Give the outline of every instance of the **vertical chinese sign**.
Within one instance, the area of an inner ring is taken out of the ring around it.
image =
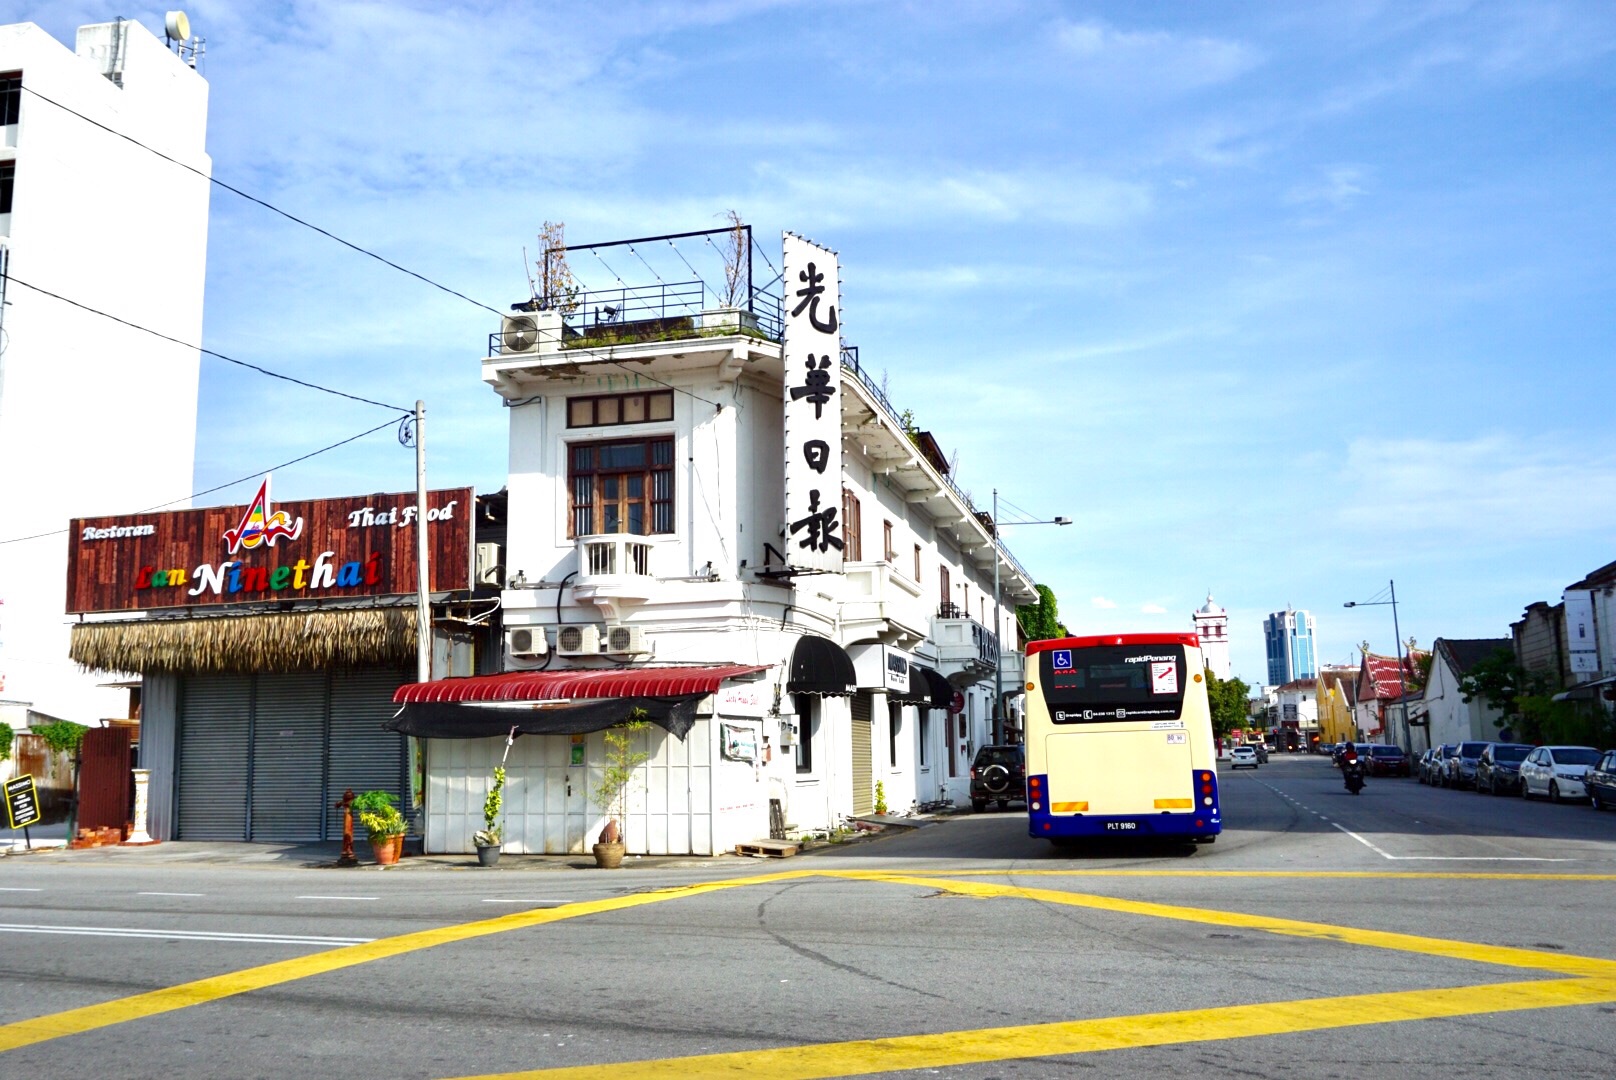
[[[840,292],[836,254],[789,232],[783,235],[785,311],[784,348],[784,426],[785,442],[786,560],[794,568],[840,573],[843,566],[841,415],[841,352],[838,314]]]

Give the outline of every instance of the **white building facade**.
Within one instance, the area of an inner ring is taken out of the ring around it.
[[[1207,667],[1221,680],[1228,680],[1232,672],[1228,631],[1229,619],[1226,611],[1216,603],[1209,591],[1206,603],[1193,614],[1193,621]]]
[[[560,697],[560,680],[589,671],[627,700],[664,680],[664,705],[683,693],[689,731],[652,726],[640,745],[649,757],[630,788],[626,841],[631,852],[704,854],[731,850],[736,843],[834,828],[851,816],[967,798],[972,753],[991,739],[1001,642],[1014,642],[1015,605],[1037,602],[1035,584],[952,480],[930,436],[909,429],[836,335],[835,255],[809,243],[794,257],[787,234],[784,304],[779,310],[714,308],[677,318],[662,308],[625,321],[586,294],[567,312],[536,310],[511,316],[483,362],[483,378],[510,409],[509,506],[501,599],[505,651],[498,675],[422,686],[466,703],[508,693],[517,718],[526,693]],[[599,722],[517,736],[507,759],[505,848],[517,852],[582,852],[597,839],[606,815],[588,797],[604,759]],[[426,737],[426,850],[469,851],[493,767],[505,752],[505,739]],[[999,621],[994,620],[994,560],[998,560]],[[1011,662],[1004,685],[1019,686],[1020,666]]]
[[[120,20],[81,28],[71,52],[33,23],[0,27],[0,284],[0,488],[5,501],[0,527],[0,716],[15,727],[45,716],[89,723],[126,713],[125,693],[104,689],[68,659],[68,627],[63,614],[67,551],[61,528],[74,515],[133,511],[186,498],[192,489],[199,351],[114,321],[121,318],[181,342],[200,342],[211,163],[204,150],[208,84],[145,26]]]

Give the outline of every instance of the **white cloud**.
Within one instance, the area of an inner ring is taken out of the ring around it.
[[[1102,596],[1096,596],[1092,598],[1091,602],[1094,607],[1104,609],[1113,609],[1117,607],[1117,603]]]
[[[1160,31],[1132,31],[1115,29],[1100,21],[1058,22],[1053,30],[1056,45],[1076,60],[1071,73],[1083,82],[1134,93],[1170,94],[1232,81],[1261,63],[1262,58],[1256,50],[1241,42],[1204,36],[1183,36]]]
[[[1319,178],[1293,186],[1286,196],[1286,201],[1293,205],[1320,205],[1336,211],[1344,209],[1359,197],[1365,194],[1365,170],[1355,165],[1336,165],[1322,169]]]
[[[1152,603],[1148,603],[1141,606],[1140,611],[1145,614],[1167,614],[1167,609],[1160,605]]]

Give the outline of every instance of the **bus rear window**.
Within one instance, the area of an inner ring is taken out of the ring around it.
[[[1185,653],[1182,646],[1151,645],[1147,646],[1102,646],[1074,650],[1052,649],[1038,653],[1040,685],[1051,718],[1055,724],[1090,723],[1142,720],[1173,720],[1181,717],[1187,676]]]

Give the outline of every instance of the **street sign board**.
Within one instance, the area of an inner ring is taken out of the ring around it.
[[[37,794],[32,774],[28,774],[8,780],[5,785],[6,804],[11,829],[19,829],[37,822],[41,819],[38,807]]]

